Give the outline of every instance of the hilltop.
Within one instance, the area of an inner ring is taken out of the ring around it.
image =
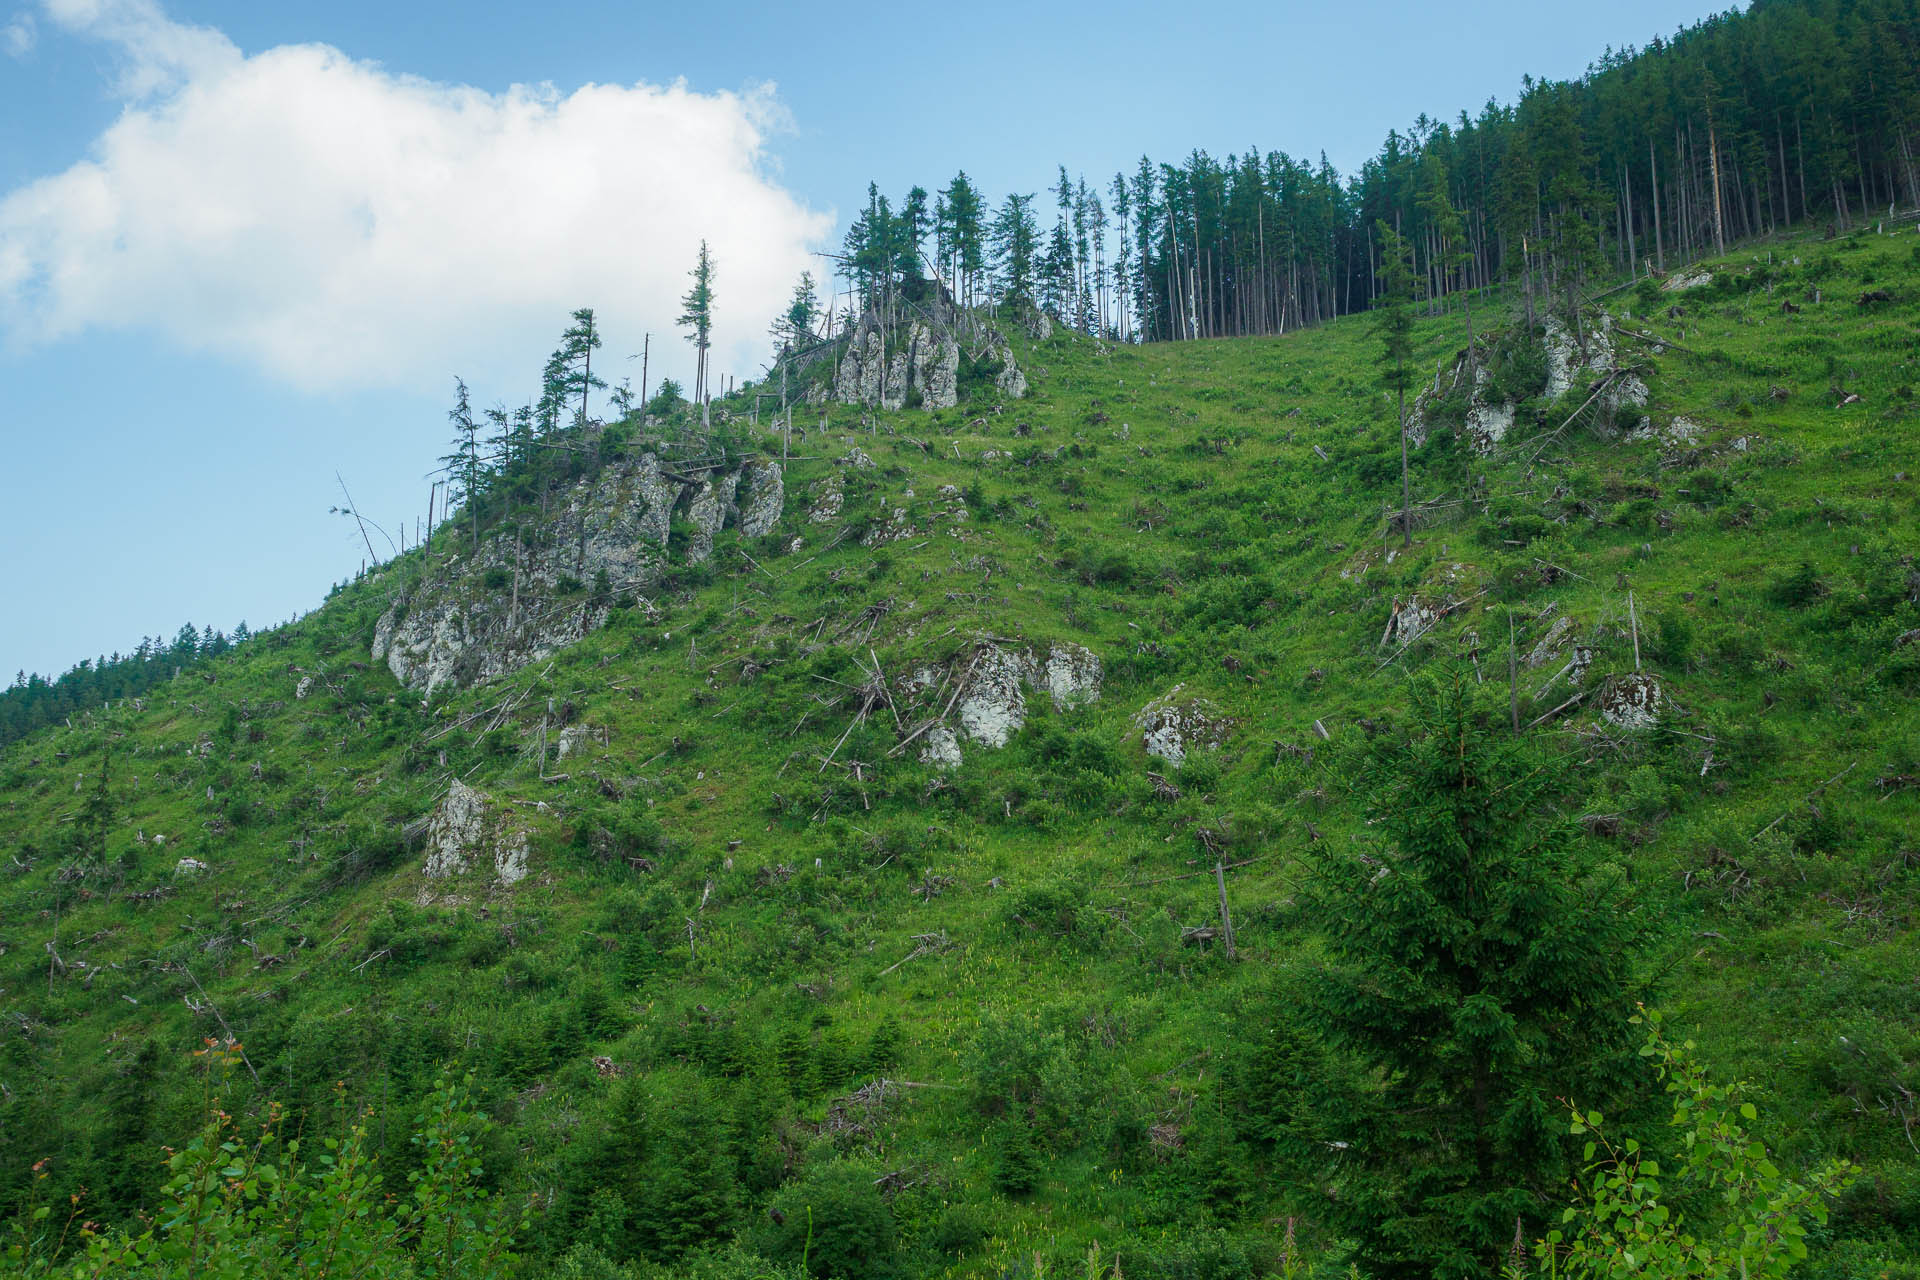
[[[542,1196],[528,1248],[590,1276],[605,1256],[669,1262],[722,1241],[797,1261],[796,1213],[835,1204],[871,1275],[1032,1274],[1117,1250],[1129,1275],[1234,1275],[1338,1246],[1317,1223],[1327,1189],[1282,1178],[1261,1098],[1290,980],[1324,953],[1299,885],[1314,858],[1370,849],[1364,749],[1400,732],[1418,681],[1469,681],[1510,712],[1566,774],[1560,811],[1659,915],[1657,998],[1718,1075],[1758,1082],[1783,1164],[1845,1154],[1866,1170],[1838,1205],[1812,1274],[1907,1274],[1920,1222],[1912,1143],[1920,1060],[1912,917],[1920,881],[1920,533],[1912,446],[1920,239],[1869,231],[1847,239],[1779,236],[1529,328],[1517,297],[1460,312],[1418,318],[1412,546],[1398,527],[1399,438],[1364,317],[1281,335],[1138,346],[1003,322],[995,346],[1022,370],[1023,398],[968,356],[942,408],[812,404],[776,431],[740,396],[704,431],[685,411],[580,431],[531,487],[337,590],[319,610],[126,701],[91,709],[0,751],[1,1189],[13,1201],[43,1156],[59,1194],[85,1186],[108,1218],[153,1201],[157,1148],[197,1126],[207,1039],[244,1044],[225,1105],[249,1115],[274,1098],[317,1131],[345,1104],[409,1119],[445,1061],[469,1070],[498,1128],[484,1156],[501,1190]],[[418,1159],[399,1120],[373,1142],[396,1191]]]

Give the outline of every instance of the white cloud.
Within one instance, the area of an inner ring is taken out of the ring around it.
[[[171,23],[150,0],[45,0],[46,15],[65,30],[110,44],[119,58],[123,115],[95,141],[88,160],[0,196],[0,328],[16,345],[56,340],[104,327],[155,330],[185,347],[240,358],[302,387],[438,386],[464,371],[482,395],[518,393],[494,386],[487,366],[536,367],[575,306],[596,306],[611,347],[637,351],[643,329],[663,348],[701,238],[709,240],[718,266],[715,370],[751,375],[764,353],[766,325],[831,224],[771,179],[764,141],[787,122],[771,88],[701,94],[684,86],[515,87],[500,94],[397,75],[322,45],[283,46],[245,57],[218,32]]]
[[[37,28],[32,13],[21,12],[15,14],[5,27],[0,29],[0,45],[11,56],[17,59],[26,57],[33,49],[37,40]]]

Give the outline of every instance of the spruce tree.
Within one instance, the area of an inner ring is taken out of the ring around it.
[[[810,344],[813,338],[813,324],[819,313],[819,301],[816,283],[811,272],[803,272],[795,286],[787,307],[776,319],[768,334],[780,350],[796,350]]]
[[[1405,404],[1405,395],[1413,380],[1406,363],[1411,353],[1413,322],[1411,307],[1414,284],[1408,244],[1383,221],[1377,224],[1382,265],[1379,274],[1379,291],[1374,302],[1376,317],[1373,331],[1381,342],[1379,361],[1381,385],[1396,396],[1403,489],[1403,547],[1411,547],[1410,483]]]
[[[1635,956],[1647,933],[1619,869],[1586,853],[1581,832],[1557,803],[1564,771],[1530,739],[1512,737],[1469,675],[1418,681],[1405,730],[1376,735],[1353,764],[1382,844],[1370,853],[1329,851],[1316,862],[1307,901],[1326,931],[1328,961],[1306,984],[1304,1017],[1369,1086],[1337,1086],[1327,1106],[1295,1108],[1301,1138],[1292,1153],[1332,1180],[1326,1224],[1353,1243],[1355,1261],[1375,1280],[1460,1280],[1492,1276],[1519,1220],[1532,1231],[1556,1213],[1579,1154],[1566,1136],[1561,1096],[1616,1103],[1637,1077],[1629,1019],[1637,996]]]
[[[682,299],[683,311],[676,323],[689,331],[688,339],[696,348],[695,400],[701,405],[703,426],[708,422],[708,353],[711,343],[714,308],[714,267],[707,242],[702,239],[696,265],[689,273],[694,283]]]
[[[991,229],[992,248],[1002,302],[1017,307],[1032,307],[1034,303],[1034,272],[1038,243],[1037,225],[1032,209],[1033,195],[1008,194],[997,214]]]
[[[590,307],[572,312],[573,324],[563,333],[561,347],[556,354],[564,367],[562,378],[563,395],[570,401],[577,394],[578,406],[574,416],[576,425],[584,426],[587,421],[588,394],[591,390],[607,388],[606,382],[593,374],[591,366],[592,353],[602,345],[594,311]]]
[[[464,502],[469,512],[474,546],[478,548],[478,506],[485,480],[485,471],[479,453],[479,427],[471,409],[469,391],[463,379],[456,377],[456,403],[447,415],[455,430],[450,453],[439,460],[454,484],[453,500]]]

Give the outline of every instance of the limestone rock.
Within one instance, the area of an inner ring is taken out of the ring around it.
[[[905,407],[910,375],[911,346],[905,349],[896,350],[887,362],[878,403],[878,407],[888,411],[898,412]]]
[[[1656,678],[1645,674],[1636,673],[1613,677],[1608,681],[1599,698],[1599,709],[1602,719],[1616,727],[1632,730],[1655,728],[1659,722],[1662,697],[1661,688]]]
[[[540,529],[523,531],[522,538],[496,537],[438,564],[423,580],[397,593],[376,623],[370,652],[404,684],[429,695],[442,685],[472,685],[508,672],[576,641],[604,624],[617,598],[643,599],[665,572],[670,525],[676,508],[683,504],[695,531],[687,552],[694,563],[711,556],[714,536],[729,521],[763,532],[777,524],[785,494],[777,464],[760,460],[689,484],[667,474],[656,454],[607,463],[593,476],[562,492],[556,511]],[[735,502],[745,482],[744,507]]]
[[[929,354],[922,357],[918,365],[922,406],[930,410],[953,408],[958,402],[958,384],[959,345],[950,335],[940,339]]]
[[[925,744],[919,755],[921,761],[943,769],[957,769],[962,762],[962,755],[957,737],[950,729],[942,724],[929,730],[924,737]]]
[[[687,508],[687,517],[694,529],[688,543],[687,554],[689,563],[700,564],[711,558],[715,537],[722,527],[727,496],[709,480],[701,484],[694,492]]]
[[[296,699],[305,699],[309,694],[315,679],[312,675],[303,675],[296,685],[295,694]]]
[[[883,377],[884,341],[877,329],[863,325],[849,341],[849,345],[836,374],[833,398],[841,403],[855,405],[874,405],[879,402]]]
[[[1416,596],[1405,601],[1396,601],[1384,637],[1387,644],[1404,647],[1432,628],[1448,611],[1451,606],[1446,602],[1426,600]]]
[[[990,646],[981,652],[956,706],[962,734],[971,741],[992,748],[1002,748],[1025,723],[1026,709],[1023,687],[1031,678],[1032,661],[1025,655],[996,646]]]
[[[1178,767],[1194,749],[1216,750],[1224,744],[1231,732],[1232,723],[1210,700],[1181,696],[1185,685],[1176,685],[1169,693],[1149,703],[1132,719],[1147,753]]]
[[[784,481],[781,467],[775,461],[755,459],[746,463],[740,472],[737,493],[737,527],[742,538],[759,538],[773,530],[780,520],[784,503]]]
[[[1082,646],[1070,643],[1056,643],[1050,648],[1044,669],[1044,681],[1056,709],[1064,711],[1099,699],[1102,676],[1102,665],[1098,656]]]
[[[467,874],[478,856],[500,884],[509,886],[524,878],[528,869],[527,833],[506,823],[486,796],[455,779],[430,818],[426,834],[426,859],[422,870],[429,880],[442,881]]]
[[[195,858],[180,858],[175,865],[174,872],[175,876],[196,876],[208,870],[208,864]],[[157,836],[155,842],[160,842]]]
[[[809,522],[816,524],[830,523],[839,517],[844,507],[844,496],[841,478],[836,475],[827,477],[813,486],[808,514]]]
[[[916,531],[909,510],[898,507],[889,507],[881,518],[875,520],[868,528],[862,539],[862,545],[871,548],[912,537]]]
[[[1000,367],[994,381],[996,388],[1006,396],[1013,399],[1024,398],[1028,390],[1028,381],[1016,362],[1010,345],[1004,336],[995,330],[991,336],[986,358],[997,362]]]
[[[554,742],[556,760],[564,760],[580,749],[582,745],[591,741],[592,729],[584,724],[575,724],[564,727],[556,736]]]

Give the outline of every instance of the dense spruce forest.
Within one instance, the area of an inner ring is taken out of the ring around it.
[[[610,380],[598,313],[575,310],[525,405],[479,409],[455,380],[442,504],[418,544],[370,562],[308,615],[261,632],[194,630],[0,693],[0,1272],[25,1277],[558,1277],[562,1280],[1523,1280],[1527,1277],[1920,1279],[1920,374],[1920,203],[1905,120],[1920,104],[1920,1],[1764,0],[1450,124],[1423,119],[1350,178],[1276,154],[1149,164],[1101,189],[1059,170],[1050,193],[989,199],[967,179],[867,202],[837,261],[847,295],[804,277],[772,324],[769,375],[736,387],[707,367],[726,249],[700,245],[680,317],[698,369],[690,388]]]
[[[1380,291],[1381,225],[1407,240],[1428,305],[1446,308],[1502,281],[1547,295],[1723,252],[1731,242],[1809,220],[1842,231],[1920,202],[1913,127],[1920,98],[1920,7],[1909,0],[1762,0],[1635,48],[1607,52],[1577,81],[1526,80],[1518,102],[1418,120],[1346,179],[1326,159],[1255,150],[1219,159],[1199,150],[1173,164],[1146,159],[1103,185],[1061,170],[1047,194],[1009,195],[995,208],[963,173],[932,197],[917,187],[894,207],[875,190],[847,238],[843,260],[863,302],[928,261],[965,301],[1034,302],[1084,333],[1147,341],[1275,334],[1368,308]]]

